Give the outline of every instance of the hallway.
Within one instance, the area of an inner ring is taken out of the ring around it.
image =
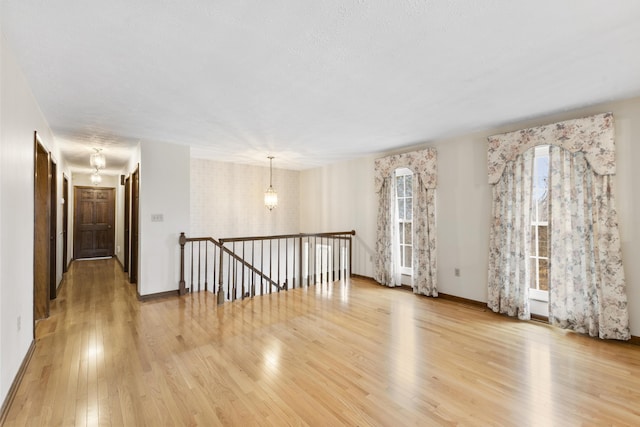
[[[513,425],[640,424],[640,346],[601,341],[532,322],[522,322],[495,315],[484,308],[419,296],[404,290],[386,288],[361,279],[309,287],[217,306],[213,295],[205,293],[140,302],[118,263],[113,260],[74,261],[48,318],[38,324],[36,349],[7,418],[6,426],[34,426],[285,425]]]

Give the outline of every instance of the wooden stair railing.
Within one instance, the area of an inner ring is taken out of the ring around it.
[[[211,278],[213,285],[211,291],[217,295],[219,304],[235,300],[317,283],[340,280],[351,275],[352,255],[352,238],[355,234],[354,230],[346,232],[314,233],[215,239],[208,237],[187,238],[182,232],[179,239],[181,254],[179,291],[181,296],[186,293],[203,290],[208,291]],[[185,268],[190,265],[189,287],[185,279]]]

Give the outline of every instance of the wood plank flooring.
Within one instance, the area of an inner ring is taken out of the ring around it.
[[[640,425],[640,346],[601,341],[543,325],[509,319],[476,307],[413,295],[407,291],[385,288],[363,280],[325,284],[218,306],[213,295],[204,293],[140,303],[116,261],[74,261],[57,300],[53,303],[50,318],[38,324],[36,349],[4,425],[97,426],[254,426],[308,425],[312,426],[503,425],[509,426]]]

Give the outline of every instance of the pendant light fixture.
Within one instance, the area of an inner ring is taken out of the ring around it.
[[[269,156],[270,164],[270,183],[269,187],[265,192],[264,199],[265,207],[270,211],[277,207],[278,202],[277,191],[273,188],[272,183],[272,161],[274,158],[273,156]]]
[[[102,179],[101,175],[99,174],[99,170],[96,168],[94,172],[95,173],[92,173],[90,178],[91,182],[93,185],[97,185],[101,183]]]
[[[94,148],[95,152],[91,154],[90,159],[90,165],[91,167],[96,169],[97,170],[104,169],[106,165],[106,160],[104,154],[101,153],[101,149],[97,148]]]

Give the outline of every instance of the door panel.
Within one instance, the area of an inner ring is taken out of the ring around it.
[[[95,223],[102,225],[107,225],[109,222],[111,214],[110,209],[109,203],[100,201],[96,201],[94,207],[95,205]]]
[[[93,225],[95,213],[94,215],[94,206],[95,204],[91,201],[81,201],[80,204],[79,220],[79,224],[84,226],[89,225]]]
[[[109,188],[75,187],[76,196],[74,242],[74,258],[81,258],[113,256],[114,252],[115,197],[115,189]]]
[[[34,321],[45,318],[49,316],[50,275],[50,201],[50,165],[49,154],[38,141],[37,132],[34,136],[35,150],[34,201]]]

